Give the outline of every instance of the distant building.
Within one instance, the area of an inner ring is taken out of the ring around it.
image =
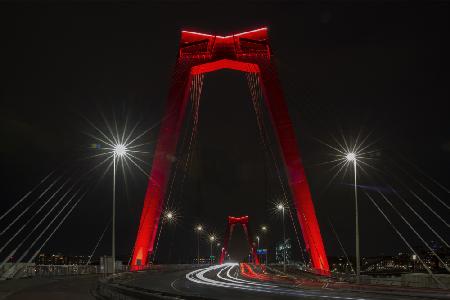
[[[367,258],[362,262],[363,271],[367,273],[399,273],[422,272],[427,272],[423,264],[424,264],[435,273],[447,273],[444,265],[433,253],[439,256],[442,261],[448,265],[450,262],[450,250],[447,248],[436,242],[433,241],[429,243],[433,252],[426,247],[413,247],[416,249],[416,253],[398,253],[397,255],[373,257]]]
[[[67,256],[60,253],[53,254],[49,254],[41,253],[35,258],[35,261],[34,261],[36,265],[83,265],[87,263],[89,258],[88,256]]]
[[[286,239],[285,242],[286,243],[280,242],[276,245],[275,252],[275,259],[277,263],[283,263],[284,259],[284,253],[286,253],[286,261],[287,263],[291,261],[292,259],[292,250],[291,243],[290,239]]]
[[[209,264],[211,263],[211,259],[209,257],[207,258],[200,258],[198,262],[196,257],[195,259],[194,257],[193,261],[193,264],[198,264],[196,263],[203,264]]]

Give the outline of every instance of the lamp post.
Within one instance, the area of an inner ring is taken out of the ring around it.
[[[220,249],[221,243],[217,243],[217,245],[216,243],[217,249],[216,253],[217,251],[217,257],[221,256],[220,255]]]
[[[116,165],[117,159],[119,159],[126,155],[127,149],[125,145],[120,143],[115,145],[114,144],[113,153],[113,184],[112,207],[112,272],[114,275],[116,270],[115,261],[116,256],[115,241],[115,226],[116,204]]]
[[[360,254],[359,227],[359,217],[357,187],[357,158],[356,153],[352,152],[350,152],[346,154],[346,158],[349,163],[353,163],[354,175],[354,187],[355,209],[355,246],[356,266],[356,277],[357,283],[360,283]]]
[[[195,228],[196,233],[197,231],[197,264],[200,264],[199,257],[200,259],[199,247],[200,235],[203,230],[203,229],[202,225],[197,225]]]
[[[286,251],[285,234],[285,225],[284,216],[285,208],[283,204],[284,203],[281,203],[277,205],[277,209],[282,212],[282,219],[283,237],[283,271],[286,272]]]
[[[261,230],[264,235],[267,231],[267,226],[263,225],[262,224],[261,229]],[[267,250],[266,248],[265,255],[265,261],[267,267],[267,254],[268,256],[267,251]]]
[[[210,241],[210,264],[212,264],[212,260],[213,254],[212,246],[215,240],[216,239],[214,235],[210,235],[209,239]]]

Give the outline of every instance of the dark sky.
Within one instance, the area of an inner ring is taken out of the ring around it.
[[[100,114],[121,121],[129,114],[131,122],[141,121],[138,130],[144,130],[160,120],[177,52],[180,29],[188,29],[224,35],[268,25],[271,44],[302,153],[327,251],[331,255],[340,255],[341,251],[329,225],[331,219],[346,249],[352,254],[354,245],[353,202],[350,177],[339,176],[328,189],[327,184],[334,174],[329,165],[318,165],[332,158],[333,152],[319,143],[316,139],[333,143],[332,136],[353,138],[360,131],[375,143],[371,148],[378,150],[373,166],[405,181],[448,221],[448,213],[392,162],[397,161],[409,172],[448,202],[448,195],[400,158],[404,156],[445,185],[450,180],[449,63],[448,46],[450,6],[446,3],[431,1],[421,5],[404,2],[370,1],[338,2],[238,2],[234,3],[172,2],[165,4],[145,4],[138,2],[25,2],[11,3],[1,1],[0,6],[0,97],[1,211],[5,211],[43,177],[55,168],[69,176],[79,176],[76,167],[85,168],[99,161],[77,161],[92,154],[87,148],[94,141],[82,132],[94,132],[84,118],[104,127]],[[184,184],[176,180],[174,200],[182,216],[176,227],[165,228],[160,245],[161,261],[180,261],[194,256],[193,224],[200,222],[223,237],[227,215],[250,215],[253,231],[261,224],[268,224],[270,231],[264,242],[273,245],[281,234],[280,220],[271,211],[275,199],[280,196],[280,187],[259,142],[257,125],[245,76],[235,71],[221,71],[206,75],[201,103],[199,132]],[[72,254],[89,254],[110,217],[112,173],[108,173],[68,219],[44,250]],[[125,190],[121,176],[118,197],[118,253],[125,257],[131,253],[147,181],[135,168]],[[405,247],[361,191],[361,244],[363,256],[404,251]],[[414,205],[441,234],[448,237],[448,229],[416,201]],[[244,235],[239,231],[231,246],[237,259],[245,255]],[[373,176],[360,175],[361,183],[370,186],[386,187],[369,169]],[[97,253],[109,253],[110,238],[109,231]],[[427,240],[435,239],[419,222],[413,221]],[[389,184],[402,188],[391,176],[381,175]],[[156,128],[143,141],[154,141],[157,136]],[[293,238],[292,223],[288,222],[288,235]],[[407,234],[413,245],[420,245],[411,234]],[[209,249],[204,242],[203,254]],[[399,223],[403,233],[408,229]],[[154,143],[146,150],[153,151]]]

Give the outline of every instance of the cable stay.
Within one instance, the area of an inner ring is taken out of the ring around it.
[[[399,169],[408,176],[420,186],[424,190],[440,203],[443,206],[449,210],[450,210],[450,206],[446,203],[439,197],[423,184],[418,180],[410,173],[403,168],[394,160],[392,160],[397,167]]]
[[[28,234],[22,241],[21,245],[29,238],[46,219],[51,213],[72,190],[74,188],[75,184],[71,186],[67,192],[63,194],[60,198],[52,207],[40,220],[38,224],[34,226],[32,230]],[[28,219],[26,223],[10,238],[0,250],[0,254],[9,244],[29,223],[39,214],[40,210],[38,210],[38,211],[34,213],[32,217]],[[8,256],[11,257],[12,255]]]
[[[190,127],[188,124],[187,128],[191,127],[191,133],[189,137],[184,138],[180,150],[181,152],[185,146],[186,140],[187,138],[187,148],[185,160],[181,182],[181,186],[183,186],[192,157],[192,150],[195,138],[197,137],[198,131],[199,110],[201,94],[203,85],[204,78],[204,74],[193,75],[192,79],[190,91],[190,98],[192,106],[191,113],[192,113],[191,120],[192,124]],[[164,201],[166,207],[172,207],[175,200],[173,196],[175,183],[182,160],[178,159],[175,165],[175,167],[172,173],[170,185],[168,191],[168,195],[166,201]],[[162,218],[158,233],[154,250],[152,254],[152,261],[154,262],[157,256],[157,252],[161,235],[164,227],[164,218]]]
[[[381,208],[367,192],[364,192],[365,194],[371,201],[380,213],[386,220],[397,234],[407,246],[410,250],[415,255],[431,277],[435,280],[435,281],[441,288],[446,289],[445,285],[440,281],[438,280],[431,270],[422,259],[409,243],[397,228],[390,220]]]
[[[89,265],[93,256],[95,253],[106,232],[108,228],[109,228],[111,224],[111,220],[109,220],[107,224],[101,234],[99,238],[90,255],[89,254],[89,258],[85,265]]]
[[[15,255],[15,254],[29,238],[45,220],[47,217],[54,209],[60,201],[55,205],[54,205],[50,211],[46,214],[44,218],[41,219],[37,225],[33,227],[33,228],[27,235],[19,244],[15,249],[13,249],[0,265],[0,270],[8,260]],[[46,231],[49,227],[56,219],[64,209],[72,200],[78,193],[79,189],[66,203],[60,210],[58,213],[45,228],[41,231],[40,235],[36,238],[32,244],[19,259],[16,263],[16,264],[21,262],[24,256],[25,256],[38,240]],[[65,197],[66,193],[62,198]]]
[[[20,264],[25,257],[34,246],[39,240],[47,231],[50,227],[64,210],[72,201],[81,189],[78,190],[66,203],[61,209],[58,213],[51,221],[41,232],[38,237],[36,237],[32,244],[28,248],[10,268],[4,272],[3,276],[7,275],[11,277],[10,270],[14,270],[19,271],[14,267]],[[28,260],[28,264],[32,262],[37,254],[38,254],[47,241],[50,239],[53,234],[59,227],[65,219],[64,218],[55,229],[52,233],[33,256]],[[88,192],[85,192],[72,207],[69,211],[69,214],[86,194]],[[14,255],[16,251],[20,248],[23,243],[23,241],[13,252],[11,256]],[[0,270],[9,258],[8,256],[0,266]],[[65,217],[69,215],[67,213]]]
[[[411,224],[401,213],[385,195],[379,190],[378,191],[378,192],[391,207],[400,217],[408,226],[415,234],[425,245],[428,249],[439,261],[445,268],[450,274],[450,269],[446,263],[439,257],[431,247],[422,237],[414,228]]]
[[[430,223],[425,220],[411,204],[407,201],[405,197],[401,196],[399,192],[382,177],[379,175],[377,175],[377,178],[383,182],[397,197],[397,198],[401,200],[404,205],[408,207],[408,208],[437,238],[448,248],[450,248],[450,246],[448,242],[430,225]],[[393,177],[396,180],[402,185],[407,188],[408,188],[396,175],[395,177],[391,171],[389,175]],[[384,174],[387,175],[389,174]]]
[[[345,257],[347,262],[350,266],[351,270],[353,274],[356,274],[355,269],[354,271],[353,265],[350,261],[346,251],[342,244],[340,239],[335,229],[333,223],[332,225],[331,219],[328,219],[328,221],[333,233],[334,234],[339,245],[341,249],[341,250]]]
[[[413,212],[432,233],[448,248],[450,248],[450,245],[444,240],[440,234],[436,232],[428,222],[422,217],[420,215],[397,191],[391,187],[390,187],[396,196]]]
[[[39,197],[35,200],[25,209],[0,233],[0,236],[4,234],[32,207],[36,202],[40,200],[45,193],[53,186],[53,184],[57,182],[61,177],[59,177],[54,183],[43,192],[41,193]],[[50,197],[47,201],[46,200],[42,206],[38,209],[38,211],[33,214],[31,218],[34,218],[49,202],[50,201],[57,195],[68,182],[71,179],[67,179]]]
[[[275,168],[282,191],[284,199],[284,202],[289,203],[285,185],[284,184],[281,174],[281,171],[276,161],[275,154],[273,150],[269,145],[269,135],[264,125],[264,121],[263,110],[261,106],[261,102],[263,98],[262,90],[260,85],[259,76],[257,73],[246,73],[246,76],[249,87],[256,116],[257,123],[260,135],[260,140],[264,150],[270,161],[271,157]],[[296,237],[304,264],[306,265],[306,261],[304,256],[303,249],[302,245],[300,241],[298,232],[294,222],[290,206],[288,206],[288,210],[292,225],[294,229]]]
[[[434,210],[419,196],[413,191],[411,189],[407,188],[412,195],[421,202],[424,206],[428,208],[428,210],[434,214],[437,218],[449,228],[450,228],[450,225]]]
[[[20,204],[26,199],[27,199],[30,194],[31,194],[47,180],[55,171],[55,170],[51,172],[46,176],[34,187],[21,198],[10,208],[4,213],[0,216],[0,221],[4,218]]]
[[[31,263],[50,239],[52,238],[55,233],[61,226],[67,218],[77,206],[81,200],[85,197],[88,192],[85,192],[72,206],[69,211],[65,214],[61,221],[60,221],[56,227],[50,234],[47,238],[35,252],[30,258],[27,262],[27,263]]]
[[[426,177],[436,185],[449,194],[450,194],[450,190],[439,182],[427,174],[416,165],[414,164],[405,157],[404,156],[399,154],[400,158],[412,166],[420,173]]]
[[[449,228],[450,228],[450,226],[441,216],[416,193],[406,184],[400,179],[391,172],[390,176],[391,176],[395,179],[407,190],[423,205],[436,217]]]

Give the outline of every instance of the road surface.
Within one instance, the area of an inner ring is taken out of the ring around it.
[[[450,299],[450,297],[445,297],[424,293],[412,295],[407,292],[387,292],[374,290],[365,292],[348,289],[329,289],[325,283],[318,286],[299,285],[286,282],[275,282],[265,275],[251,272],[246,277],[242,276],[239,264],[229,263],[222,265],[216,265],[192,271],[180,270],[164,271],[148,271],[140,273],[137,277],[123,282],[127,286],[174,294],[189,296],[195,296],[206,299],[237,299],[241,300],[250,299],[322,299],[347,300],[396,299]]]
[[[62,300],[95,300],[95,297],[91,293],[95,288],[99,277],[96,275],[86,275],[82,276],[67,277],[53,278],[35,278],[11,280],[0,282],[0,300]]]

